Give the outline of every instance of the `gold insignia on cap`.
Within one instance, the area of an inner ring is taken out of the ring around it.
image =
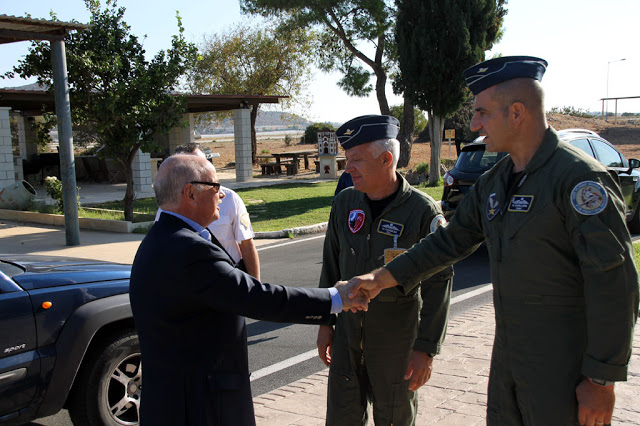
[[[351,135],[353,133],[355,129],[348,129],[343,133],[346,135]]]
[[[484,67],[486,68],[480,68],[478,71],[478,73],[483,73],[487,71],[488,69],[488,67]]]

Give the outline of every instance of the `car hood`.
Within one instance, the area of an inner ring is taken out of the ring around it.
[[[130,279],[131,265],[119,264],[101,261],[49,256],[24,256],[4,255],[0,254],[0,261],[13,264],[21,269],[22,273],[12,274],[11,278],[23,288],[27,290],[68,285],[80,284],[118,280]]]

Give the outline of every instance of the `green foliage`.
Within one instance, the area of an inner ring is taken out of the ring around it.
[[[45,189],[47,193],[56,203],[57,211],[60,212],[64,212],[63,190],[62,186],[62,182],[54,176],[49,176],[45,178],[44,183]],[[78,194],[77,197],[79,201],[80,196],[79,193],[80,187],[77,187]],[[78,201],[78,209],[80,206],[80,202]]]
[[[416,172],[420,173],[421,174],[428,175],[429,173],[429,164],[425,162],[421,162],[416,165]]]
[[[580,108],[576,108],[572,106],[565,106],[561,108],[559,107],[552,107],[548,113],[553,113],[566,115],[584,118],[593,118],[594,114],[590,113],[587,111]]]
[[[287,147],[292,145],[293,143],[293,137],[291,135],[287,134],[286,134],[284,138],[284,142]]]
[[[182,116],[185,111],[185,101],[183,97],[170,95],[178,88],[180,79],[196,60],[197,51],[194,45],[185,41],[181,18],[177,15],[178,34],[173,36],[171,48],[161,51],[150,61],[146,61],[144,48],[123,19],[125,9],[117,6],[117,0],[107,0],[106,8],[102,10],[99,0],[85,0],[86,7],[91,14],[89,30],[68,33],[65,38],[69,91],[74,126],[79,127],[81,123],[105,149],[100,151],[101,156],[116,158],[124,165],[127,178],[127,188],[125,196],[125,215],[130,219],[134,197],[131,167],[132,160],[139,148],[148,153],[156,149],[152,137],[154,133],[168,133],[172,127],[182,125]],[[29,52],[14,70],[23,78],[37,77],[38,83],[51,90],[53,86],[50,43],[41,41],[33,41]]]
[[[189,76],[189,85],[194,93],[211,94],[227,94],[276,95],[289,96],[282,100],[282,107],[289,107],[294,104],[304,104],[304,90],[310,78],[311,52],[312,33],[303,28],[286,32],[278,31],[276,26],[262,27],[239,24],[225,32],[206,36],[200,47],[202,60]],[[252,140],[252,153],[255,161],[257,146],[255,134],[255,126],[258,110],[254,107],[251,112]],[[219,122],[230,115],[226,114],[202,114],[198,119],[200,123],[213,120]]]
[[[415,123],[414,128],[414,134],[419,134],[426,129],[428,124],[428,120],[423,111],[417,108],[414,108]],[[391,115],[398,119],[398,120],[402,122],[402,118],[404,114],[404,105],[394,105],[396,106],[391,106],[390,111]]]
[[[261,151],[261,154],[271,154],[271,151],[265,148],[264,147]]]
[[[395,35],[397,43],[399,66],[402,75],[400,85],[403,90],[411,94],[417,107],[442,117],[457,110],[464,99],[465,83],[461,73],[468,67],[484,59],[484,52],[492,47],[500,31],[503,16],[507,12],[502,7],[504,0],[452,0],[445,2],[438,0],[398,0],[398,16]]]
[[[319,68],[327,72],[338,71],[344,76],[337,84],[351,96],[365,96],[373,90],[373,86],[369,83],[370,75],[376,75],[375,87],[378,97],[381,113],[388,114],[388,105],[384,91],[389,67],[389,50],[395,12],[392,2],[381,0],[319,1],[291,0],[284,2],[280,0],[240,0],[242,12],[262,15],[266,17],[278,17],[284,19],[281,27],[284,32],[296,28],[307,28],[312,26],[321,31],[316,41],[314,55]],[[368,55],[364,51],[374,53]],[[363,68],[363,63],[368,69]]]
[[[485,51],[490,49],[501,34],[502,19],[506,11],[503,7],[507,0],[450,0],[445,2],[440,0],[397,0],[398,10],[395,34],[400,75],[394,82],[394,90],[409,95],[417,107],[428,112],[430,132],[431,152],[431,163],[432,169],[439,166],[444,120],[446,116],[456,111],[465,99],[467,89],[462,74],[465,69],[484,59]],[[439,175],[433,174],[429,179],[433,184]]]
[[[465,90],[464,100],[457,110],[446,118],[444,128],[447,129],[454,129],[455,131],[456,139],[467,141],[471,141],[477,137],[478,132],[471,132],[470,127],[471,121],[475,113],[474,106],[474,101],[471,91]]]
[[[325,132],[338,130],[332,124],[328,123],[315,123],[306,127],[304,134],[301,139],[301,143],[308,144],[317,144],[318,140],[318,132]]]

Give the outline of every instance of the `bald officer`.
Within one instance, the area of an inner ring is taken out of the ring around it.
[[[366,314],[348,312],[338,315],[335,330],[330,326],[320,326],[317,343],[320,357],[330,367],[326,425],[353,426],[367,424],[367,405],[372,402],[375,425],[414,425],[417,412],[417,391],[431,376],[433,358],[439,351],[445,336],[453,271],[449,266],[423,286],[388,289],[370,305]],[[427,195],[414,189],[396,171],[400,144],[396,138],[399,128],[399,121],[392,116],[369,115],[355,118],[343,124],[336,132],[347,159],[346,172],[352,177],[353,186],[343,190],[334,198],[323,251],[323,263],[320,286],[329,287],[339,280],[345,280],[380,266],[421,239],[445,222],[439,204]]]
[[[614,382],[626,380],[635,323],[638,315],[638,279],[634,264],[632,243],[625,222],[625,206],[619,187],[603,165],[569,145],[560,141],[555,131],[547,125],[540,81],[547,67],[546,60],[530,57],[502,57],[477,64],[464,72],[464,76],[475,97],[475,114],[470,127],[484,136],[488,151],[506,151],[510,154],[482,176],[461,203],[447,227],[439,229],[409,251],[381,269],[352,281],[353,286],[370,289],[372,296],[385,287],[411,288],[413,283],[470,254],[484,241],[490,257],[496,319],[496,331],[489,384],[487,421],[488,425],[599,425],[611,423],[614,404]]]

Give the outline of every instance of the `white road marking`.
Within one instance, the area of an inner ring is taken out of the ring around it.
[[[309,351],[274,364],[251,373],[250,380],[253,381],[277,372],[280,371],[318,356],[318,351],[315,349]],[[488,284],[477,289],[473,290],[452,298],[450,304],[452,305],[463,301],[487,292],[492,291],[492,285]],[[287,245],[291,243],[283,243]]]
[[[324,234],[314,237],[297,240],[298,239],[291,241],[287,242],[268,246],[264,247],[257,247],[257,251],[261,251],[269,249],[281,247],[293,244],[304,242],[321,238],[323,238],[326,236]]]

